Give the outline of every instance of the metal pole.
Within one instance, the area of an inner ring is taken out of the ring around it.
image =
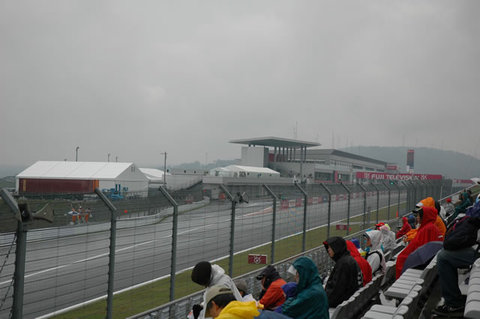
[[[377,197],[377,201],[376,218],[376,224],[380,223],[379,222],[379,190],[375,184],[373,182],[372,185],[376,190]]]
[[[364,210],[363,217],[363,229],[367,228],[366,227],[366,223],[367,205],[367,195],[366,197],[367,192],[366,188],[362,185],[359,182],[358,185],[363,191],[365,193],[363,194],[364,200],[364,207],[363,212]]]
[[[230,236],[229,269],[229,276],[233,278],[233,269],[234,249],[234,245],[235,223],[235,213],[236,205],[237,201],[236,200],[223,184],[218,185],[223,191],[229,199],[231,202],[231,211]]]
[[[328,194],[328,213],[327,230],[327,238],[331,237],[330,236],[330,232],[331,216],[331,195],[332,195],[331,191],[327,188],[325,184],[321,183],[320,184],[325,190]]]
[[[307,216],[307,209],[308,199],[308,195],[300,186],[297,182],[294,182],[295,186],[301,191],[304,196],[304,211],[303,218],[304,216],[303,223],[303,230],[302,247],[302,251],[305,251],[306,249],[306,236]]]
[[[272,229],[271,258],[271,262],[269,263],[273,264],[275,261],[275,252],[276,222],[276,215],[277,197],[274,193],[267,185],[263,184],[263,186],[272,198],[273,202],[272,223]]]
[[[78,161],[78,156],[79,146],[77,146],[76,149],[76,161]]]
[[[388,191],[388,203],[387,216],[387,220],[390,220],[390,213],[391,197],[391,191],[389,187],[388,188],[387,183],[383,182],[383,184]]]
[[[166,169],[167,153],[167,152],[162,153],[164,154],[164,171],[163,176],[164,186],[166,189],[166,173],[167,173]]]
[[[400,203],[401,189],[399,185],[397,184],[393,184],[397,187],[398,193],[398,197],[397,208],[397,212],[399,217],[404,214],[401,214],[400,211]]]
[[[171,196],[163,186],[160,186],[159,189],[161,192],[173,207],[172,234],[171,258],[170,282],[170,301],[173,301],[175,298],[175,286],[176,268],[176,264],[177,242],[178,238],[177,234],[178,228],[178,204]]]
[[[344,187],[348,194],[347,212],[347,236],[349,235],[350,223],[350,196],[351,192],[348,188],[347,186],[342,183],[340,183],[342,187],[343,186]]]
[[[99,188],[95,188],[95,192],[99,197],[107,206],[111,213],[111,221],[110,238],[109,261],[108,283],[107,294],[107,311],[106,318],[112,318],[113,308],[114,279],[115,258],[116,234],[116,213],[117,209],[110,201],[101,191]]]
[[[22,319],[23,317],[24,284],[25,272],[26,254],[27,228],[23,224],[20,211],[17,203],[11,195],[6,189],[1,189],[0,195],[4,201],[14,213],[17,220],[15,260],[14,281],[13,301],[10,313],[13,319]]]

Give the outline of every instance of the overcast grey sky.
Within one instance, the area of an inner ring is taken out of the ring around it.
[[[240,158],[240,145],[227,143],[232,139],[269,136],[293,138],[297,126],[297,139],[320,142],[324,148],[364,145],[397,146],[427,146],[458,151],[480,157],[480,142],[478,135],[480,84],[480,1],[152,1],[1,1],[0,6],[0,165],[29,165],[38,160],[75,160],[75,147],[79,145],[79,161],[106,161],[108,153],[122,161],[132,161],[141,166],[163,166],[163,151],[168,151],[168,164]]]

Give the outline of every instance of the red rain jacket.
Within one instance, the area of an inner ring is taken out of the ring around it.
[[[400,277],[404,264],[410,253],[414,251],[421,246],[429,242],[434,241],[443,241],[443,236],[435,225],[434,223],[437,217],[437,210],[432,207],[427,207],[423,206],[423,216],[421,224],[415,237],[402,252],[398,255],[396,263],[396,276],[397,280]]]
[[[370,265],[367,260],[362,257],[358,251],[354,243],[348,240],[346,241],[347,247],[351,255],[356,261],[363,274],[363,286],[364,286],[369,282],[372,280],[372,269]]]

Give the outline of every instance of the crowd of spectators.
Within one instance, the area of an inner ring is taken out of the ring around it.
[[[323,242],[326,251],[335,264],[324,279],[320,276],[316,264],[309,258],[304,256],[296,259],[288,270],[290,278],[282,278],[274,265],[267,265],[256,278],[260,282],[262,289],[257,299],[250,293],[245,280],[233,281],[220,266],[204,261],[196,264],[191,274],[192,281],[206,288],[202,304],[194,305],[189,317],[194,318],[293,318],[297,319],[318,318],[329,318],[329,308],[334,308],[350,298],[359,288],[369,283],[376,274],[385,274],[386,268],[385,255],[398,246],[396,239],[402,239],[401,245],[406,245],[396,257],[395,273],[397,279],[406,269],[406,262],[410,255],[422,246],[431,242],[443,242],[443,248],[437,253],[437,262],[443,301],[433,310],[437,314],[444,315],[459,314],[464,310],[465,299],[458,287],[457,269],[471,265],[479,256],[478,250],[474,247],[480,227],[480,194],[474,205],[470,194],[463,192],[455,206],[449,198],[442,206],[431,197],[427,197],[418,203],[410,215],[402,217],[402,225],[395,234],[388,224],[380,223],[363,234],[363,250],[357,239],[347,240],[341,237],[331,237]]]

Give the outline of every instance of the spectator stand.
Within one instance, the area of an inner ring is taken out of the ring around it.
[[[480,257],[474,263],[471,271],[468,285],[467,296],[466,304],[464,314],[464,318],[480,318]]]
[[[437,279],[436,258],[435,256],[424,270],[412,269],[408,269],[389,287],[384,292],[385,297],[395,302],[399,306],[387,305],[374,305],[365,313],[364,318],[368,318],[372,319],[379,318],[418,318],[420,313],[423,311],[424,306],[432,291],[432,287],[434,287]],[[396,275],[393,269],[393,277]],[[395,265],[389,268],[395,268]]]

